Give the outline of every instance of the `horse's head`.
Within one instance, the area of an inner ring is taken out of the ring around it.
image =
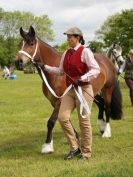
[[[22,28],[21,26],[20,30],[20,34],[23,39],[21,45],[21,50],[18,52],[17,57],[17,61],[21,61],[23,64],[24,65],[30,62],[33,62],[35,57],[37,54],[38,44],[37,39],[35,35],[35,31],[33,27],[31,25],[28,32],[25,32]]]
[[[119,68],[123,63],[124,61],[124,58],[122,56],[122,49],[120,45],[118,44],[113,44],[108,50],[107,55],[112,61],[112,62],[117,64]]]

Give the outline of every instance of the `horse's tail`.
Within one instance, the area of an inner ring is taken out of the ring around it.
[[[111,106],[111,111],[110,115],[113,120],[118,120],[122,118],[122,96],[121,91],[119,85],[119,81],[117,80],[116,79],[115,84],[112,95]]]

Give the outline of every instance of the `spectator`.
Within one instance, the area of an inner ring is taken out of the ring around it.
[[[124,75],[125,81],[129,89],[129,94],[132,106],[133,106],[133,49],[131,49],[128,54],[128,58],[127,59],[122,66],[119,71],[119,73],[122,73],[124,70],[125,73],[125,77]]]
[[[7,66],[4,66],[3,73],[3,75],[1,75],[5,78],[3,79],[9,79],[10,75],[10,72]]]

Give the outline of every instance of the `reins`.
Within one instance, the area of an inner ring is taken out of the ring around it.
[[[83,115],[83,109],[85,109],[87,113],[88,114],[92,113],[91,112],[90,108],[82,93],[82,90],[80,86],[78,86],[78,90],[76,90],[75,86],[73,84],[69,85],[61,96],[57,96],[56,94],[49,84],[45,75],[41,67],[39,66],[37,67],[40,69],[41,75],[42,78],[47,87],[52,94],[53,95],[57,98],[61,98],[65,96],[69,91],[72,87],[73,88],[80,102],[80,115],[84,118],[86,118],[86,115]],[[36,64],[35,62],[34,64]]]
[[[91,112],[90,108],[82,93],[82,90],[80,86],[78,86],[78,90],[76,90],[76,88],[72,84],[67,88],[66,89],[62,96],[60,96],[56,95],[55,91],[52,89],[48,82],[43,70],[42,69],[38,64],[38,67],[40,70],[42,78],[45,83],[47,87],[51,93],[53,95],[57,98],[61,98],[67,94],[69,90],[73,87],[74,90],[80,102],[80,116],[81,114],[82,118],[86,118],[87,115],[83,115],[83,110],[85,109],[87,114],[89,115]],[[38,46],[38,41],[37,41],[34,53],[32,56],[23,50],[24,46],[25,43],[23,43],[22,49],[18,52],[25,55],[30,59],[31,59],[31,61],[34,65],[38,63],[34,61],[35,56],[37,52]]]
[[[28,53],[23,50],[25,43],[23,40],[23,44],[21,50],[18,52],[25,55],[30,59],[31,59],[31,61],[34,65],[38,65],[39,69],[40,69],[42,75],[42,71],[41,67],[39,67],[39,63],[34,61],[34,59],[36,55],[38,47],[38,39],[36,38],[37,41],[36,44],[35,50],[32,56]],[[83,91],[85,92],[98,103],[100,102],[94,97],[82,88]],[[65,71],[64,73],[73,81],[74,81],[70,75],[68,75]],[[54,96],[60,98],[58,96],[54,94]],[[53,95],[53,90],[52,93]],[[43,64],[42,62],[41,64]],[[78,84],[77,85],[78,87]]]
[[[94,97],[85,90],[83,88],[81,89],[85,92],[98,103],[100,102]],[[65,72],[64,73],[74,82],[73,78]],[[78,84],[77,85],[78,87]]]

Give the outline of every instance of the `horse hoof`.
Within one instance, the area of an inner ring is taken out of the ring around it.
[[[102,138],[110,138],[111,136],[111,131],[110,124],[108,123],[106,123],[105,130],[102,136]]]
[[[41,153],[44,154],[48,154],[54,152],[53,144],[53,140],[52,139],[51,143],[46,143],[42,145],[42,148]]]
[[[104,135],[103,133],[102,138],[110,138],[112,136],[110,135]]]
[[[104,132],[102,136],[102,138],[110,138],[111,136],[111,132]]]

